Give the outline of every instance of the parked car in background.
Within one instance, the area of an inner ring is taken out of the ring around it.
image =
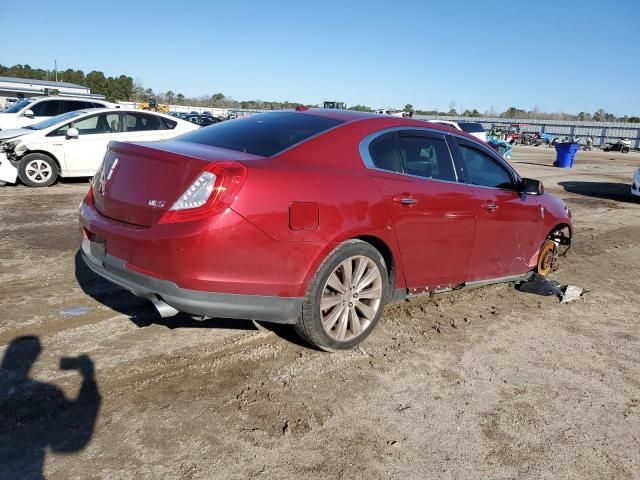
[[[632,178],[631,194],[636,196],[640,196],[640,168],[638,168],[635,173],[633,179]]]
[[[606,142],[600,147],[602,151],[608,152],[613,151],[619,151],[622,153],[629,153],[631,146],[631,140],[624,138],[620,138],[615,142]]]
[[[435,123],[448,126],[452,128],[466,132],[484,142],[487,140],[487,135],[482,124],[478,122],[458,121],[443,120],[439,119],[435,119],[433,120],[429,120],[430,123]]]
[[[0,130],[19,128],[34,124],[58,115],[77,110],[92,108],[116,108],[116,105],[105,101],[78,97],[50,96],[25,98],[0,113]]]
[[[221,119],[213,116],[209,113],[209,114],[188,115],[184,117],[184,121],[185,120],[200,126],[208,126],[222,121]]]
[[[0,161],[8,160],[16,169],[20,180],[25,184],[32,187],[44,187],[53,184],[59,176],[66,177],[89,177],[94,175],[105,153],[108,143],[115,140],[124,141],[151,141],[167,139],[199,128],[194,124],[162,114],[130,109],[88,109],[69,112],[23,128],[19,135],[2,142],[2,151]]]
[[[162,317],[183,311],[196,316],[261,320],[294,324],[303,339],[325,350],[354,348],[372,332],[387,302],[414,294],[437,293],[470,286],[521,279],[535,268],[543,274],[551,269],[559,246],[570,243],[571,217],[565,202],[545,191],[540,181],[523,178],[488,146],[469,134],[422,121],[353,111],[299,107],[294,111],[263,113],[214,125],[167,141],[148,144],[112,142],[98,174],[81,205],[82,256],[90,268],[103,277],[153,302]]]

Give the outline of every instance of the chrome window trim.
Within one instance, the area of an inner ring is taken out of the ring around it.
[[[454,132],[447,132],[437,129],[425,127],[405,125],[387,128],[373,132],[362,139],[359,145],[359,151],[361,159],[367,169],[414,178],[425,180],[459,184],[474,187],[513,192],[518,192],[515,190],[484,186],[460,181],[449,143],[445,141],[447,145],[453,165],[455,174],[457,181],[451,181],[425,177],[382,169],[375,166],[369,152],[369,146],[371,142],[379,136],[390,132],[403,131],[422,131],[426,133],[459,138],[467,141],[494,159],[512,175],[516,181],[521,179],[520,175],[503,159],[499,156],[489,147],[480,142]]]

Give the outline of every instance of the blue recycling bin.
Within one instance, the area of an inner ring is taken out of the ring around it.
[[[574,161],[576,153],[579,149],[579,144],[575,143],[571,143],[559,143],[555,145],[556,153],[556,160],[553,165],[560,168],[572,168]]]

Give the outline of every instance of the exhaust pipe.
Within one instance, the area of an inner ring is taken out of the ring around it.
[[[177,315],[179,311],[166,303],[156,295],[154,294],[145,297],[150,301],[151,301],[159,314],[163,318],[171,317]]]

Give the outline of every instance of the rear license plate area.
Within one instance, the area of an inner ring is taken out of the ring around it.
[[[101,263],[103,263],[106,253],[106,240],[92,233],[87,231],[87,238],[89,242],[89,254]]]

